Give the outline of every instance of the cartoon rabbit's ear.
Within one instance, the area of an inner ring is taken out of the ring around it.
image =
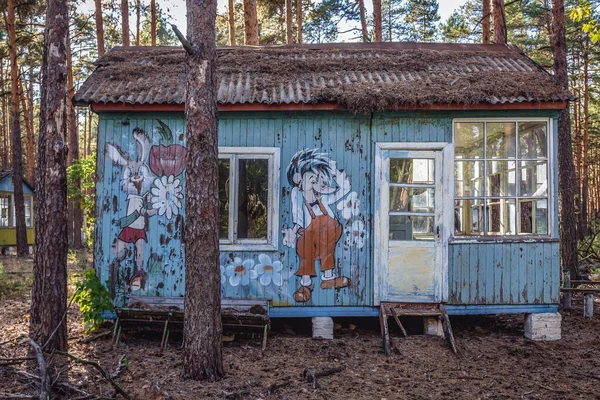
[[[143,129],[135,127],[132,134],[137,143],[138,157],[138,161],[145,163],[148,161],[150,153],[151,143],[149,138],[146,132]]]
[[[128,165],[131,160],[130,157],[119,148],[113,145],[107,143],[105,146],[105,155],[108,159],[112,161],[112,163],[117,165],[124,166]]]

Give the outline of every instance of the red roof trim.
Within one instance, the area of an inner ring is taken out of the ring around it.
[[[403,105],[391,107],[391,110],[449,110],[456,111],[479,110],[560,110],[566,108],[567,103],[562,101],[555,102],[542,102],[532,103],[528,102],[516,103],[490,104],[444,104],[422,105]],[[218,104],[218,110],[223,112],[232,111],[319,111],[344,110],[344,108],[336,104],[326,103],[308,104],[304,103],[292,104],[276,104],[272,105],[257,103],[247,103],[243,104]],[[145,112],[143,111],[164,112],[185,112],[185,105],[175,104],[140,104],[94,103],[90,106],[94,112],[128,111]]]

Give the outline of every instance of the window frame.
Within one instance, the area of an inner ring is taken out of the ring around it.
[[[0,225],[0,229],[7,229],[14,228],[13,220],[14,208],[13,203],[14,205],[13,197],[12,193],[2,192],[0,192],[0,196],[2,196],[2,198],[6,198],[8,201],[7,208],[6,206],[7,212],[7,224],[9,225],[3,226],[5,225]],[[1,213],[0,216],[1,218]]]
[[[278,251],[279,237],[278,233],[279,221],[279,215],[280,165],[280,148],[276,147],[219,147],[219,159],[230,159],[229,178],[229,222],[228,239],[219,239],[220,251]],[[236,213],[239,187],[237,178],[238,164],[238,159],[268,159],[268,199],[269,203],[267,211],[267,239],[237,239],[237,232],[238,218]]]
[[[521,159],[519,155],[518,124],[530,122],[545,122],[547,127],[547,140],[546,157],[537,159],[546,161],[547,197],[543,198],[528,196],[521,196],[518,192],[513,196],[493,196],[487,194],[485,181],[487,177],[488,162],[495,160],[486,158],[487,150],[484,143],[484,157],[480,160],[483,164],[483,171],[481,195],[476,197],[482,201],[480,207],[485,208],[488,202],[502,198],[515,200],[516,213],[515,217],[516,227],[516,233],[504,234],[486,232],[482,231],[477,234],[464,235],[456,233],[455,228],[451,229],[453,242],[502,241],[518,241],[536,239],[556,239],[555,213],[556,215],[554,186],[556,162],[555,151],[555,144],[554,119],[545,117],[493,118],[456,118],[452,120],[452,141],[453,145],[452,164],[451,168],[454,171],[457,161],[462,160],[456,158],[455,152],[456,142],[456,123],[483,123],[487,134],[487,128],[486,123],[515,123],[515,137],[516,143],[514,160],[509,160],[515,162],[515,171],[519,170],[521,161],[531,161],[527,159]],[[543,234],[535,233],[519,233],[520,222],[519,203],[524,200],[534,201],[547,200],[547,233]],[[462,198],[456,198],[456,177],[453,171],[452,176],[452,198],[453,210],[456,200],[472,199],[473,195]],[[487,224],[485,212],[481,219],[481,223]],[[520,184],[516,175],[515,185]],[[505,161],[504,157],[497,161]],[[519,190],[516,185],[515,190]]]

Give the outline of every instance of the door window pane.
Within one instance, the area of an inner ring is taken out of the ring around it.
[[[415,183],[420,184],[434,184],[434,160],[430,159],[390,159],[390,183],[407,184]]]
[[[390,188],[390,211],[395,212],[434,212],[434,189],[426,188],[391,187]]]
[[[482,123],[461,122],[455,124],[455,158],[484,158],[484,124]]]
[[[516,154],[516,123],[512,122],[505,122],[503,123],[487,123],[486,129],[486,152],[487,150],[486,159],[501,158],[499,159],[515,158]]]
[[[434,217],[428,216],[398,216],[394,215],[389,217],[389,239],[395,241],[430,241],[434,239]]]
[[[267,239],[268,194],[268,159],[239,159],[238,161],[238,214],[237,237],[240,239]]]

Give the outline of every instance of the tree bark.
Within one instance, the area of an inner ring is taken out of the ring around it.
[[[230,46],[236,46],[236,42],[235,21],[235,7],[234,0],[228,0],[228,10],[229,32],[229,39]]]
[[[103,56],[105,52],[104,37],[103,19],[102,12],[102,4],[101,0],[95,0],[95,11],[96,33],[97,45],[98,57]]]
[[[66,50],[67,76],[67,91],[66,104],[67,120],[66,124],[67,128],[68,148],[67,165],[72,166],[74,162],[79,159],[79,136],[76,111],[75,107],[72,101],[75,91],[73,75],[73,70],[72,55],[70,47],[70,38],[68,36]],[[82,212],[80,203],[81,199],[80,196],[75,196],[69,200],[70,230],[70,242],[75,250],[83,248],[81,239],[82,223]],[[81,180],[77,178],[74,184],[80,189],[81,187]]]
[[[507,44],[507,33],[506,24],[505,9],[504,0],[492,0],[493,6],[493,12],[494,34],[494,43],[499,44]]]
[[[296,15],[297,37],[297,43],[301,44],[303,39],[302,37],[303,35],[303,27],[302,0],[296,0]]]
[[[243,0],[244,11],[245,31],[245,45],[259,45],[258,28],[257,14],[256,5],[256,0]]]
[[[490,29],[491,9],[491,5],[490,0],[483,0],[482,25],[482,43],[486,44],[490,44]]]
[[[140,46],[140,33],[141,13],[141,0],[136,0],[136,39],[135,37],[136,46]]]
[[[288,44],[292,44],[293,42],[292,21],[293,17],[292,8],[292,0],[285,0],[286,15],[285,19],[286,25],[286,43]]]
[[[192,47],[192,53],[187,55],[186,98],[186,139],[188,148],[186,162],[186,222],[184,236],[184,243],[186,255],[184,338],[184,352],[183,369],[185,378],[215,381],[223,377],[222,348],[222,329],[220,313],[221,306],[219,256],[218,154],[217,115],[217,62],[215,30],[217,0],[187,0],[187,38]]]
[[[67,148],[65,139],[66,131],[66,44],[68,29],[68,14],[66,0],[47,0],[42,68],[42,82],[40,86],[40,125],[38,145],[38,165],[37,169],[38,183],[35,206],[35,248],[30,326],[32,338],[38,343],[47,343],[45,351],[67,350],[67,324],[62,322],[66,308],[67,288],[67,277],[66,270],[67,262],[66,185],[66,170]]]
[[[157,21],[156,4],[156,0],[151,0],[151,44],[152,46],[156,46],[157,42]]]
[[[6,24],[8,36],[11,82],[11,94],[12,162],[14,194],[14,203],[15,213],[17,254],[19,257],[28,255],[27,233],[25,223],[25,217],[23,183],[22,144],[21,134],[19,98],[19,70],[17,62],[16,36],[15,19],[15,5],[14,0],[8,0],[7,9],[7,19]]]
[[[583,239],[588,233],[588,210],[589,188],[589,164],[588,160],[589,140],[589,52],[589,38],[586,38],[583,53],[583,124],[582,157],[582,175],[581,173],[582,187],[581,207],[580,211],[581,215],[580,232],[580,239]]]
[[[561,253],[562,267],[570,270],[572,279],[578,279],[579,275],[577,247],[577,235],[576,218],[574,205],[575,185],[575,174],[573,160],[570,126],[570,115],[568,109],[564,109],[559,112],[558,123],[558,142],[560,217]],[[552,0],[553,30],[552,40],[553,58],[553,68],[555,77],[564,87],[568,87],[568,76],[566,50],[566,43],[564,19],[564,0]]]
[[[21,105],[25,128],[26,128],[26,176],[29,183],[33,185],[35,183],[34,178],[35,160],[34,149],[35,141],[33,129],[33,123],[27,101],[27,97],[25,94],[22,82],[22,78],[19,78],[19,88]]]
[[[374,38],[375,42],[382,42],[382,5],[381,0],[373,0],[373,8],[374,30]]]
[[[359,0],[359,6],[360,18],[361,28],[362,38],[363,42],[368,42],[368,33],[366,20],[365,9],[364,0]]]
[[[129,33],[129,11],[128,0],[121,0],[122,25],[122,44],[125,48],[130,46]]]
[[[2,152],[0,152],[0,160],[2,169],[8,169],[9,163],[9,131],[7,118],[8,110],[7,100],[5,95],[1,97],[0,110],[2,114],[2,121],[1,119],[2,126],[0,127],[2,135]],[[5,85],[4,64],[3,60],[0,60],[0,84],[1,82],[0,90],[5,91]]]

